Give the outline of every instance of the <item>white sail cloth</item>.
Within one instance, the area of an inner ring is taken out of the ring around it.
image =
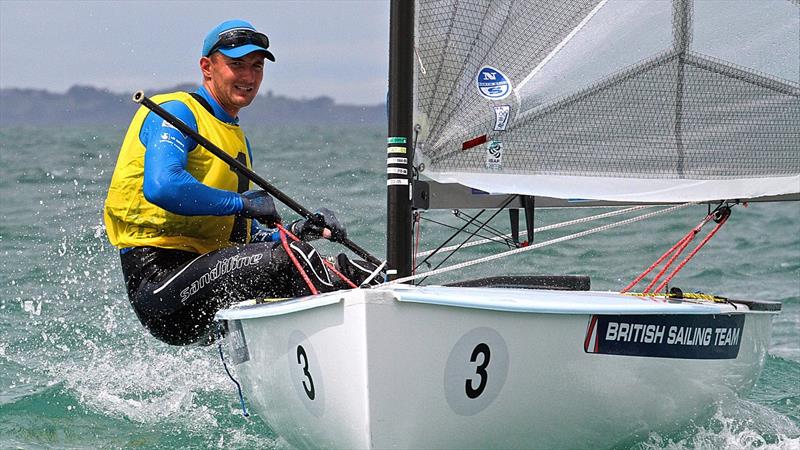
[[[621,202],[636,202],[659,203],[746,199],[800,192],[800,176],[722,180],[656,179],[642,179],[611,177],[592,177],[504,174],[501,178],[494,174],[460,172],[458,173],[437,173],[436,180],[443,183],[458,183],[493,194],[519,194],[558,198],[576,201],[583,200],[601,200]],[[591,193],[591,197],[575,196],[582,192]]]
[[[800,3],[788,0],[751,1],[745,0],[536,0],[508,1],[421,0],[417,2],[415,94],[415,119],[419,132],[416,157],[424,175],[441,182],[455,182],[489,192],[620,201],[675,202],[749,198],[800,192]]]

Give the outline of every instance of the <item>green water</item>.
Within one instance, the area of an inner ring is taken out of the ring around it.
[[[124,293],[117,253],[106,241],[101,218],[102,203],[124,129],[74,128],[55,129],[0,128],[0,448],[288,448],[257,416],[242,418],[234,388],[224,373],[214,347],[171,348],[150,337],[137,322]],[[783,301],[783,313],[775,319],[769,359],[755,389],[745,398],[716,405],[716,413],[698,423],[621,444],[620,448],[692,449],[697,448],[800,448],[800,204],[788,203],[736,207],[731,220],[673,283],[684,288],[733,297]],[[276,129],[260,132],[251,126],[249,136],[254,148],[256,170],[307,207],[328,206],[346,220],[352,239],[375,255],[384,254],[385,140],[383,127]],[[593,289],[620,289],[704,216],[705,207],[691,207],[670,215],[568,242],[429,281],[438,282],[490,274],[519,273],[591,275]],[[537,226],[590,214],[597,211],[545,210],[537,213]],[[446,232],[424,222],[422,250],[437,245]],[[498,246],[466,251],[456,262],[495,252]],[[537,242],[579,230],[571,229],[537,236]],[[428,216],[458,224],[447,210]],[[332,244],[322,246],[323,253],[338,251]]]

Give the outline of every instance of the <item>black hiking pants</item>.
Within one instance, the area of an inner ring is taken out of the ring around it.
[[[238,301],[255,298],[303,296],[311,292],[285,251],[280,242],[261,242],[221,249],[202,255],[191,252],[153,247],[136,247],[121,255],[122,269],[130,302],[140,321],[155,338],[172,345],[185,345],[204,340],[209,343],[212,338],[213,318],[218,310]],[[291,242],[290,247],[317,289],[322,293],[336,289],[326,268],[317,252],[306,242]]]

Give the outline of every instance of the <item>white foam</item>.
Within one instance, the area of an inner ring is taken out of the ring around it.
[[[664,436],[657,433],[651,433],[646,441],[633,448],[643,450],[733,449],[742,450],[800,450],[800,428],[787,417],[761,405],[745,400],[737,400],[721,404],[712,418],[705,423],[693,425],[686,428],[677,436]]]
[[[224,396],[230,404],[238,403],[236,390],[224,371],[215,347],[170,347],[156,343],[153,339],[142,336],[138,345],[125,344],[123,349],[96,348],[88,349],[88,357],[80,361],[64,363],[53,369],[53,376],[64,381],[67,389],[73,390],[82,405],[105,416],[125,418],[133,422],[165,428],[175,428],[207,437],[212,432],[215,440],[219,432],[230,442],[254,448],[274,447],[274,440],[267,436],[248,434],[246,429],[223,428],[218,420],[224,417],[218,410],[219,402],[212,397]],[[229,414],[241,416],[241,409],[231,409]],[[241,418],[243,425],[248,419]]]

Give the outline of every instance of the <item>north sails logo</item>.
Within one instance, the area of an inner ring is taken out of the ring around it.
[[[256,254],[249,256],[241,257],[235,256],[218,261],[214,268],[213,268],[180,292],[181,301],[185,302],[193,295],[205,286],[222,276],[228,273],[243,267],[257,264],[263,256],[263,254]]]
[[[479,71],[475,79],[480,95],[491,100],[500,100],[505,98],[511,93],[512,85],[508,78],[499,70],[490,66],[483,66]]]

